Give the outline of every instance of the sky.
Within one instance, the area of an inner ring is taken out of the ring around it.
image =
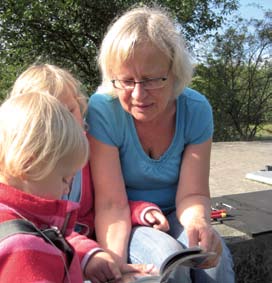
[[[261,8],[259,7],[261,7],[265,10],[272,10],[272,0],[239,0],[240,9],[236,12],[236,11],[230,15],[229,16],[230,19],[233,19],[233,16],[237,14],[244,19],[248,20],[252,18],[260,20],[264,18],[264,14]],[[205,50],[207,46],[207,42],[205,41],[206,42],[198,43],[194,46],[194,51],[197,53],[201,53],[203,49],[204,50]],[[200,61],[200,57],[196,57],[196,61]],[[221,31],[224,29],[224,25],[219,31],[223,32]],[[195,56],[194,54],[193,57]]]
[[[266,10],[270,9],[271,11],[272,9],[272,0],[239,0],[239,2],[241,6],[239,10],[239,13],[240,11],[242,17],[247,19],[254,18],[261,19],[263,18],[263,14],[262,10],[253,5],[252,3],[254,3],[261,6]]]

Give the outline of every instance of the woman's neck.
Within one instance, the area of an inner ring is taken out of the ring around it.
[[[162,115],[162,118],[155,121],[148,122],[144,122],[140,123],[136,121],[134,121],[138,137],[142,147],[146,154],[150,157],[154,159],[159,159],[165,152],[171,144],[175,134],[176,126],[176,121],[175,123],[176,115],[176,106],[167,112],[167,115]]]

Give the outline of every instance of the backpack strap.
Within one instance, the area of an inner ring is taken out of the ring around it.
[[[40,236],[40,235],[36,229],[35,229],[31,223],[25,220],[21,219],[12,219],[14,220],[9,220],[1,223],[0,226],[0,240],[18,233],[27,234],[34,234],[32,235]]]
[[[13,219],[0,223],[0,240],[6,238],[15,234],[31,234],[43,238],[47,242],[52,245],[56,247],[66,254],[67,261],[69,267],[73,257],[73,249],[63,236],[57,227],[53,227],[48,229],[40,230],[34,226],[31,222],[23,219]]]

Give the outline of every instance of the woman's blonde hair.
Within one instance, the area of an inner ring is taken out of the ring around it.
[[[70,158],[71,163],[78,164],[83,166],[87,161],[88,157],[88,142],[81,126],[73,117],[71,113],[54,97],[50,93],[36,92],[24,92],[24,94],[8,98],[0,107],[0,173],[2,176],[36,181],[47,177],[55,168],[58,162],[65,158]]]
[[[82,116],[84,114],[87,108],[87,98],[81,91],[82,87],[81,83],[76,79],[73,76],[70,72],[62,68],[49,64],[41,64],[37,65],[33,65],[26,69],[16,80],[10,93],[10,96],[18,95],[23,94],[27,92],[39,91],[48,92],[57,98],[65,94],[67,90],[71,91],[79,104]]]
[[[128,11],[115,21],[109,28],[102,42],[98,59],[99,66],[102,74],[102,84],[101,89],[105,89],[115,97],[114,90],[110,82],[112,79],[112,70],[116,64],[121,64],[132,57],[135,50],[139,45],[150,43],[160,50],[170,60],[172,73],[175,79],[174,92],[177,97],[190,82],[192,77],[192,64],[190,60],[190,56],[186,49],[184,40],[177,28],[177,24],[172,19],[164,9],[144,7],[139,7]]]

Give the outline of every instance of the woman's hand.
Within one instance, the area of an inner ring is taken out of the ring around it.
[[[210,223],[209,224],[205,218],[197,218],[191,219],[190,223],[185,227],[189,241],[189,247],[195,246],[199,246],[205,251],[209,252],[213,252],[216,254],[207,258],[198,268],[209,268],[214,267],[218,264],[222,251],[222,246],[220,238],[216,231],[213,228]]]

